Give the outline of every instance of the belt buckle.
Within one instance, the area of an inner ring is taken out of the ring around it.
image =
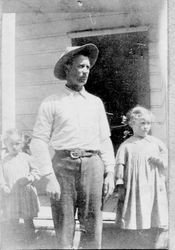
[[[72,159],[76,159],[80,158],[81,154],[81,152],[78,148],[77,150],[74,150],[70,152],[70,155]]]

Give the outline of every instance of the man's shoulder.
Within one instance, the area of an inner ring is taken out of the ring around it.
[[[54,112],[55,108],[55,105],[59,103],[60,99],[60,98],[57,94],[53,94],[53,95],[48,96],[41,101],[39,110],[43,110],[42,111],[44,110],[46,112]]]
[[[54,94],[50,95],[46,97],[42,100],[42,103],[53,102],[51,101],[59,100],[59,96],[57,94]]]
[[[61,100],[65,95],[66,94],[62,91],[59,91],[58,93],[50,95],[46,97],[42,100],[42,103],[47,104],[57,102]]]
[[[87,94],[88,98],[90,98],[95,101],[97,102],[101,102],[102,104],[102,102],[101,98],[97,96],[94,94],[92,94],[86,91],[86,96]]]

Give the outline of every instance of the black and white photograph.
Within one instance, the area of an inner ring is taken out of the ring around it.
[[[175,110],[175,0],[24,0],[3,0],[1,4],[0,35],[0,49],[1,53],[0,66],[0,148],[1,152],[0,175],[0,249],[5,250],[75,249],[166,249],[175,250]]]

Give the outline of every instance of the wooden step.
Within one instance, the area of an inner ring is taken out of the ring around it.
[[[39,217],[35,218],[35,221],[41,220],[45,221],[52,220],[52,214],[50,204],[49,198],[46,196],[39,196],[40,204],[40,210],[38,214],[38,216]],[[115,212],[111,212],[103,211],[103,219],[104,223],[106,221],[111,221],[111,223],[115,221],[116,214]],[[51,222],[46,222],[49,223],[53,223]],[[41,223],[43,222],[39,222],[37,223]],[[77,215],[76,218],[77,220]]]

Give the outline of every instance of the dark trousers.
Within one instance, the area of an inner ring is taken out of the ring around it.
[[[58,241],[60,247],[69,249],[72,248],[75,229],[75,214],[78,207],[78,219],[80,223],[81,236],[80,241],[80,246],[83,248],[90,248],[99,249],[101,248],[102,228],[102,213],[101,209],[102,201],[102,192],[104,169],[102,161],[99,155],[93,155],[90,157],[84,157],[76,159],[72,159],[60,151],[57,151],[53,159],[53,167],[57,178],[61,188],[61,197],[59,201],[51,200],[51,205],[54,224],[55,229]]]

